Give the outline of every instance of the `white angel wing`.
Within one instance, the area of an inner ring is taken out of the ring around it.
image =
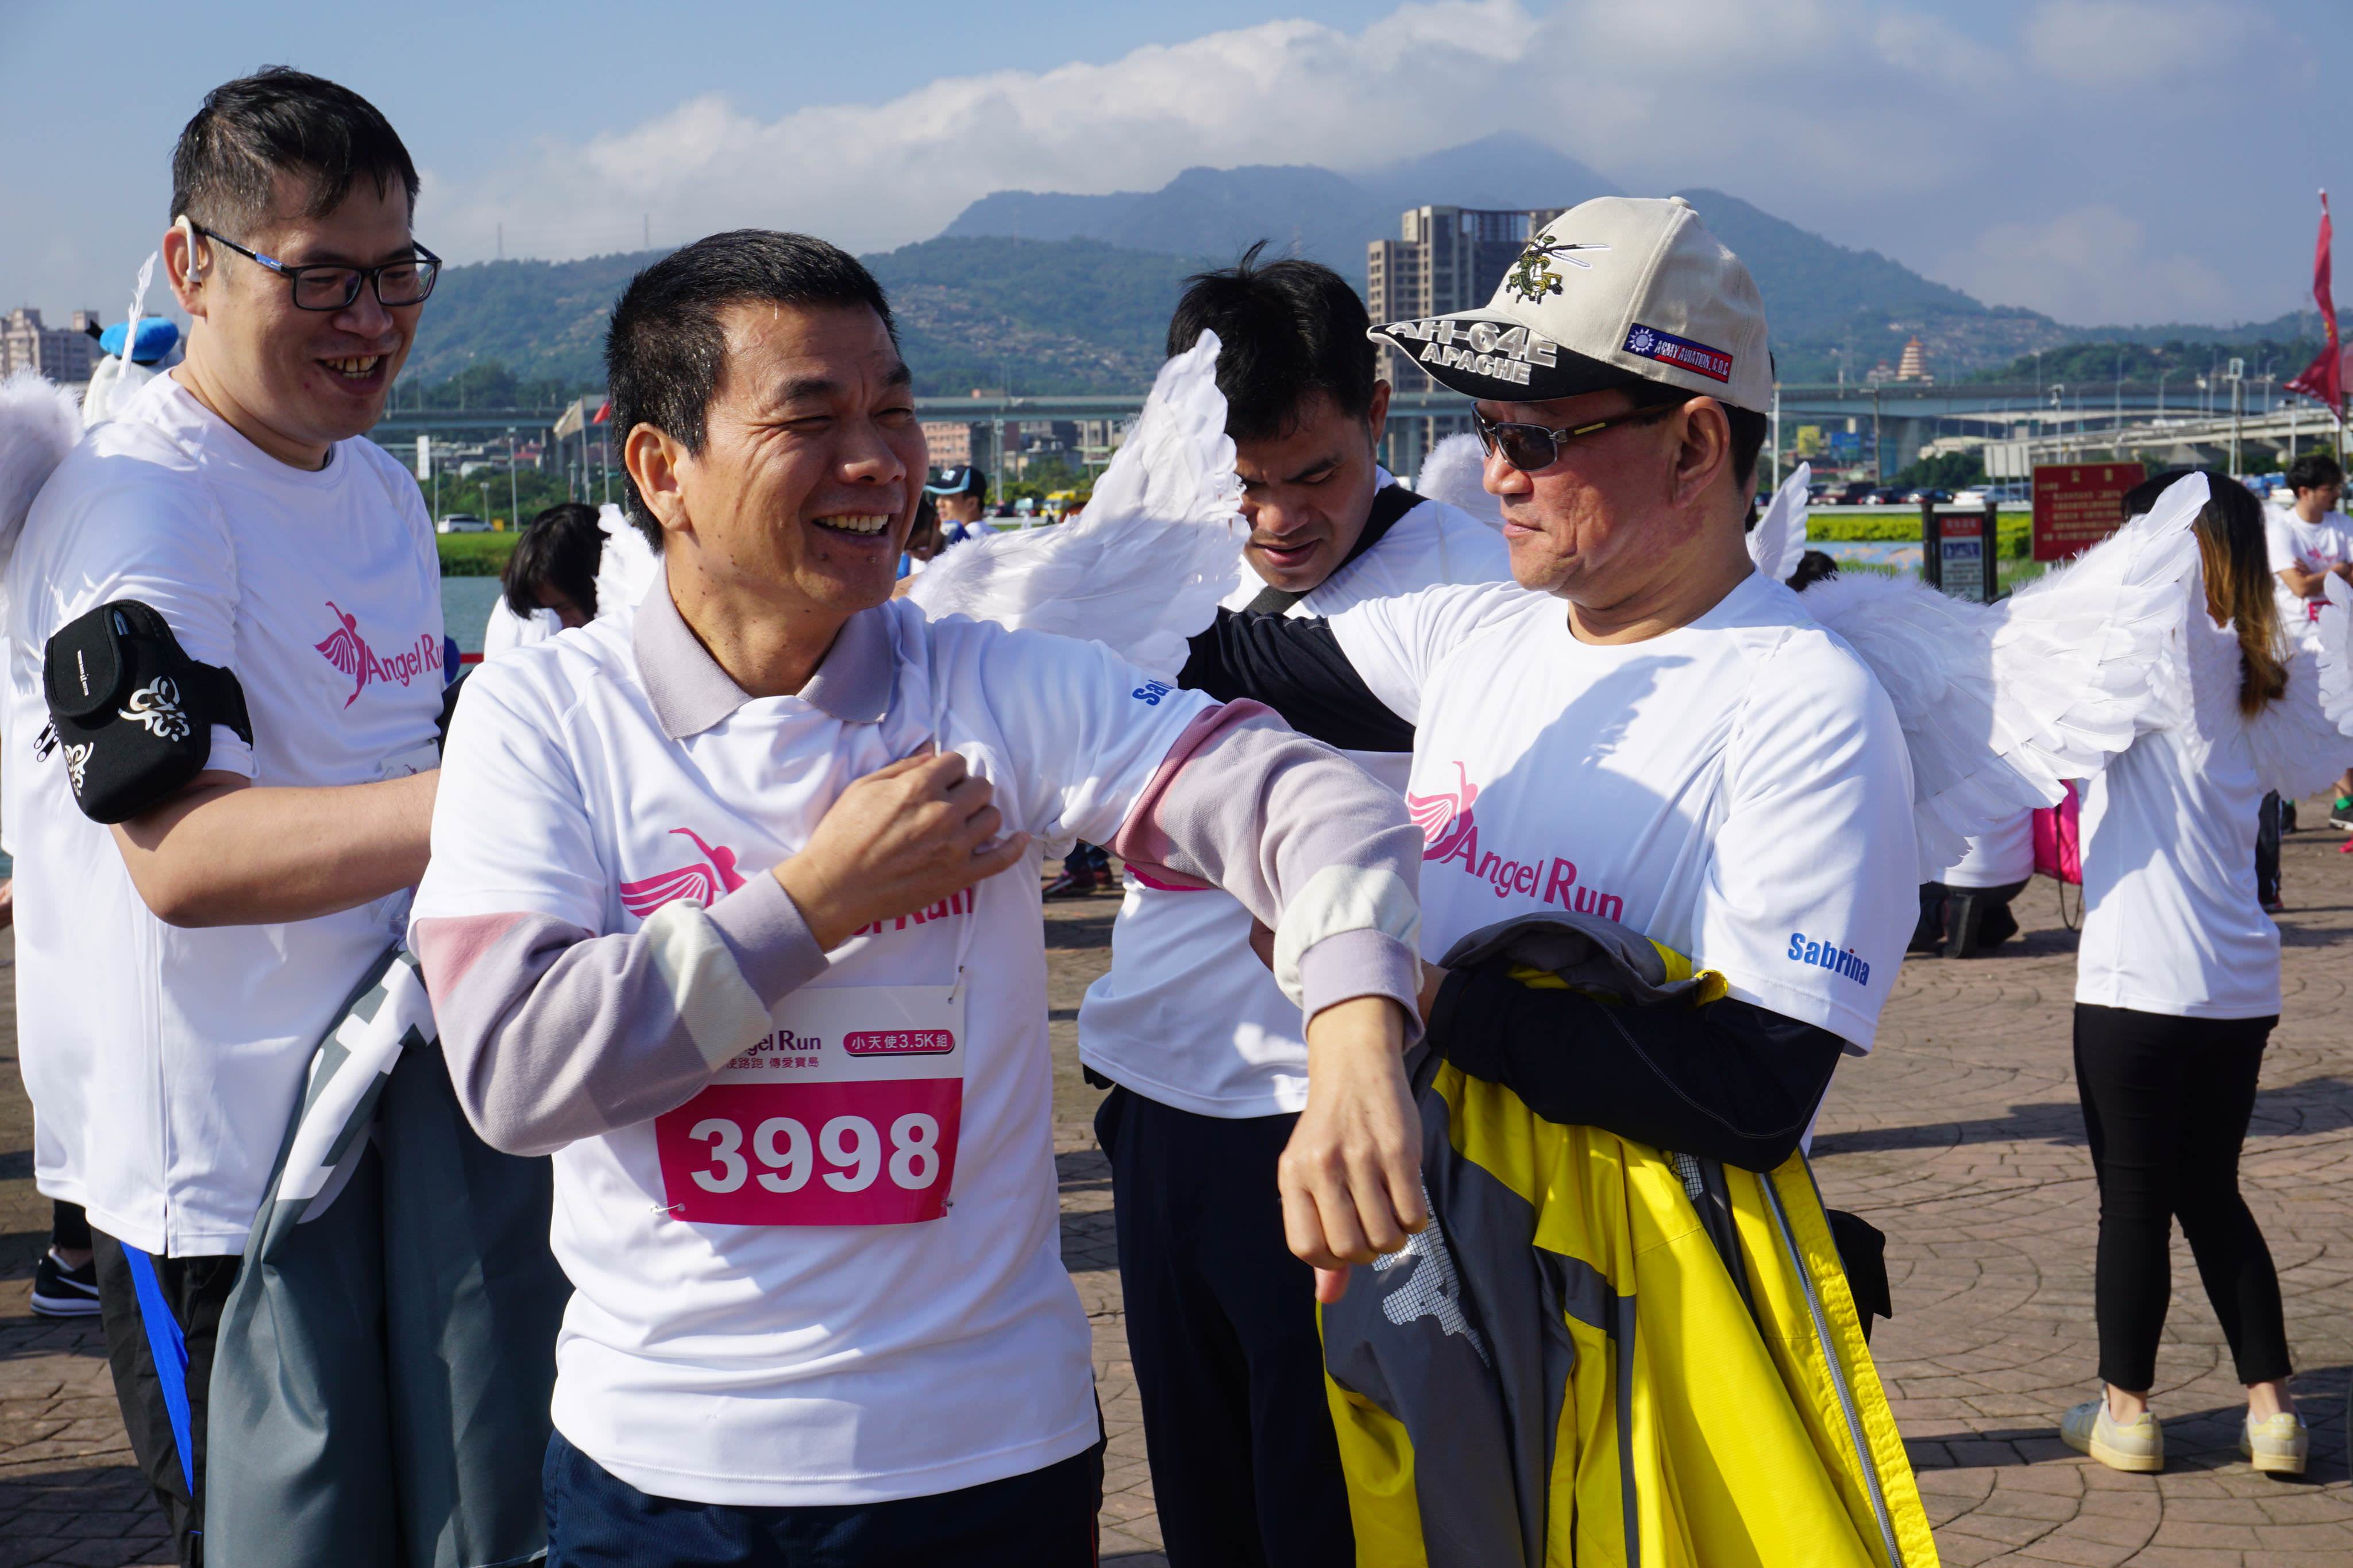
[[[1797,570],[1806,544],[1810,464],[1801,462],[1776,492],[1756,528],[1746,535],[1751,559],[1759,574],[1783,583]]]
[[[1411,489],[1420,495],[1455,507],[1498,529],[1503,521],[1499,500],[1485,490],[1482,479],[1485,463],[1484,452],[1475,435],[1465,433],[1447,437],[1430,451]]]
[[[35,497],[79,438],[82,428],[79,411],[72,394],[32,371],[21,371],[0,382],[0,574],[4,574]]]
[[[2198,551],[2190,525],[2208,497],[2204,478],[2191,475],[2168,489],[2157,507],[2066,567],[1994,606],[1963,604],[1912,580],[1853,572],[1813,584],[1802,595],[1808,611],[1848,643],[1873,671],[1894,704],[1910,750],[1923,876],[1957,861],[1966,837],[2061,798],[2063,780],[2090,778],[2158,719],[2176,690],[2158,674],[2168,641],[2179,637],[2197,579]]]
[[[2225,724],[2242,723],[2259,777],[2266,788],[2293,802],[2331,783],[2353,758],[2353,616],[2348,616],[2349,595],[2343,580],[2331,574],[2325,582],[2327,596],[2318,625],[2320,647],[2297,651],[2287,660],[2287,690],[2251,719],[2240,717],[2234,701],[2241,674],[2236,637],[2229,628],[2216,628],[2202,616],[2192,620],[2208,630],[2219,651],[2209,662],[2219,670],[2200,671],[2193,656],[2193,679],[2207,675],[2197,712],[2208,735],[2224,734]]]
[[[934,619],[956,615],[1100,641],[1150,672],[1172,678],[1186,659],[1186,639],[1211,624],[1218,604],[1240,583],[1244,539],[1233,443],[1225,434],[1226,403],[1214,382],[1219,340],[1205,331],[1194,347],[1164,364],[1145,406],[1078,519],[1053,527],[987,535],[942,552],[915,580],[909,595]]]
[[[633,611],[650,589],[660,571],[660,557],[615,503],[607,503],[600,509],[599,526],[605,536],[596,579],[598,617]]]

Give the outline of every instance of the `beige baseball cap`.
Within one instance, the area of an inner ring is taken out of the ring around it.
[[[1368,335],[1410,357],[1439,384],[1475,399],[1520,403],[1541,402],[1641,380],[1672,385],[1760,414],[1770,410],[1772,376],[1762,298],[1746,265],[1711,234],[1684,198],[1600,197],[1569,209],[1531,238],[1485,308],[1374,327]]]

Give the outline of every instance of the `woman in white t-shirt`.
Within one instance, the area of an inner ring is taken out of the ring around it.
[[[2162,1433],[2147,1403],[2171,1287],[2170,1225],[2179,1218],[2250,1397],[2242,1447],[2263,1471],[2302,1473],[2308,1439],[2286,1391],[2290,1364],[2276,1273],[2261,1232],[2238,1191],[2238,1164],[2266,1038],[2280,1012],[2279,931],[2258,904],[2253,865],[2259,806],[2267,788],[2293,796],[2333,773],[2335,729],[2321,714],[2317,652],[2306,648],[2288,658],[2272,588],[2261,508],[2242,486],[2216,474],[2198,524],[2208,616],[2189,615],[2177,647],[2180,700],[2090,785],[2082,812],[2085,906],[2073,1031],[2074,1068],[2102,1201],[2094,1295],[2105,1395],[2068,1411],[2062,1434],[2071,1445],[2119,1469],[2150,1473],[2163,1468]],[[2127,511],[2146,510],[2170,474],[2127,497]]]

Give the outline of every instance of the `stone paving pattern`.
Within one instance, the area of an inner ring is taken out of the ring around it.
[[[2095,1389],[2090,1277],[2096,1201],[2069,1068],[2074,937],[2060,923],[2052,884],[2038,881],[2018,901],[2026,936],[1980,961],[1907,963],[1872,1058],[1844,1065],[1822,1114],[1814,1159],[1825,1196],[1885,1230],[1897,1318],[1877,1326],[1873,1350],[1910,1447],[1944,1562],[2208,1568],[2353,1563],[2353,1487],[2348,1487],[2345,1403],[2353,1348],[2353,1033],[2347,1028],[2348,959],[2353,957],[2353,857],[2339,857],[2336,834],[2306,831],[2286,841],[2285,1014],[2269,1051],[2245,1163],[2248,1196],[2279,1262],[2299,1371],[2294,1387],[2316,1436],[2310,1474],[2291,1483],[2255,1475],[2234,1447],[2242,1397],[2184,1247],[2176,1242],[2176,1298],[2160,1358],[2157,1408],[2167,1423],[2169,1468],[2158,1478],[2120,1476],[2072,1453],[2055,1438],[2056,1415]],[[47,1224],[47,1205],[31,1192],[29,1114],[14,1068],[13,984],[0,987],[0,1566],[164,1563],[161,1525],[128,1458],[95,1326],[48,1324],[27,1312],[28,1278]],[[1164,1564],[1124,1339],[1105,1168],[1088,1125],[1097,1096],[1078,1077],[1074,1017],[1081,993],[1108,960],[1110,899],[1050,907],[1050,961],[1064,1254],[1093,1326],[1098,1384],[1111,1438],[1102,1522],[1104,1563],[1130,1568]]]

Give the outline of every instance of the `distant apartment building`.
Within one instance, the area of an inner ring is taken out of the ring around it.
[[[1485,305],[1532,236],[1566,209],[1493,210],[1426,205],[1402,214],[1401,239],[1372,241],[1368,247],[1366,305],[1375,323],[1419,319]],[[1385,347],[1381,351],[1381,372],[1399,393],[1430,391],[1433,383],[1409,362]]]
[[[986,460],[991,447],[990,426],[986,423],[924,421],[921,426],[929,451],[929,460],[934,468],[963,466]]]
[[[10,311],[0,322],[0,378],[27,369],[60,384],[87,383],[102,353],[90,330],[100,321],[95,310],[73,310],[69,327],[46,327],[39,310],[24,306]]]

